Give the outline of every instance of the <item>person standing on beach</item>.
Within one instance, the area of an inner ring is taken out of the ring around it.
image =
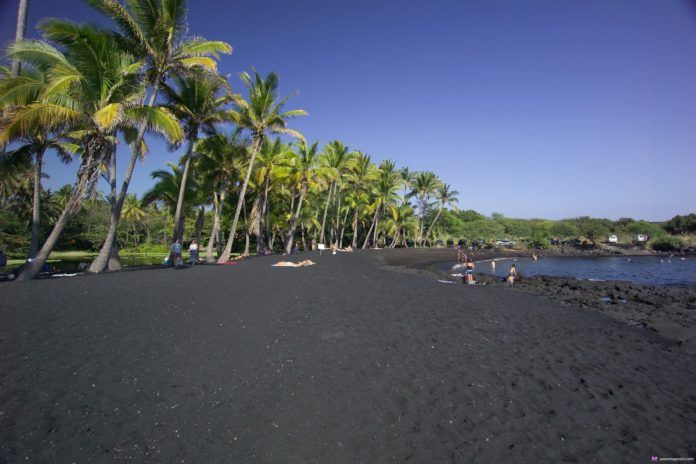
[[[515,264],[512,264],[509,270],[509,275],[508,273],[507,281],[508,285],[513,285],[515,280],[518,275],[517,273]]]
[[[474,285],[475,282],[474,279],[473,271],[475,267],[475,265],[472,261],[467,259],[466,263],[465,280],[466,284],[469,285]]]
[[[197,263],[199,258],[199,246],[196,239],[193,239],[189,247],[189,262],[193,265]]]
[[[172,243],[171,248],[172,264],[177,268],[183,266],[182,255],[182,248],[181,239],[178,238]]]

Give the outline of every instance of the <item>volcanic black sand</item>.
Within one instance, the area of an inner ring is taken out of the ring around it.
[[[650,462],[651,458],[696,456],[696,358],[655,332],[633,328],[606,315],[525,291],[496,285],[468,287],[381,268],[397,252],[383,250],[311,257],[318,265],[304,268],[270,268],[280,257],[257,258],[229,266],[204,266],[183,270],[164,269],[5,284],[0,287],[0,462],[104,462],[213,463],[268,462],[288,463],[419,462]]]

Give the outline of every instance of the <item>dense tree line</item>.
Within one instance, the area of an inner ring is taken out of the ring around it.
[[[303,109],[288,108],[290,98],[280,96],[278,75],[240,72],[243,93],[233,93],[228,78],[217,73],[217,62],[233,48],[227,43],[187,35],[186,2],[178,0],[87,0],[90,6],[112,21],[112,28],[48,18],[41,22],[42,40],[17,39],[6,49],[13,66],[0,68],[0,145],[7,148],[0,161],[0,247],[31,259],[19,278],[33,278],[54,249],[85,249],[99,252],[89,269],[92,273],[119,268],[119,248],[138,249],[168,245],[172,240],[198,238],[204,245],[207,261],[227,262],[232,254],[307,249],[317,244],[360,247],[426,246],[463,238],[490,241],[500,238],[525,239],[533,246],[546,247],[550,240],[580,237],[596,243],[611,233],[661,235],[694,233],[694,215],[676,218],[663,225],[629,219],[617,221],[587,218],[559,221],[510,219],[494,213],[490,218],[473,211],[457,210],[457,192],[430,171],[413,172],[387,159],[376,163],[370,155],[336,140],[323,144],[311,142],[289,126],[293,118],[307,115]],[[132,175],[153,136],[163,137],[173,150],[183,147],[183,157],[152,173],[153,186],[139,198],[129,191]],[[43,189],[45,156],[55,156],[77,168],[75,182],[54,192]],[[129,147],[124,178],[117,178],[117,146]]]

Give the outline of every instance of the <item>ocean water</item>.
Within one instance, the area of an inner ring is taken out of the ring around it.
[[[490,260],[477,262],[475,272],[498,275],[502,277],[507,275],[510,267],[514,263],[519,274],[523,276],[544,275],[574,278],[586,280],[615,280],[628,281],[642,284],[665,285],[696,286],[696,257],[689,257],[685,258],[673,257],[669,259],[665,257],[642,256],[636,257],[566,258],[560,257],[541,257],[538,261],[534,261],[530,258],[519,258],[515,260],[511,258],[500,259],[496,260],[496,269],[492,269]],[[442,264],[441,269],[450,270],[456,263],[451,263]]]

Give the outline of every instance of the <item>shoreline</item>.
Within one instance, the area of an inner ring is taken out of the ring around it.
[[[548,298],[565,305],[575,305],[587,310],[600,313],[624,324],[657,334],[691,355],[696,355],[696,287],[676,285],[649,285],[613,280],[592,280],[540,275],[527,277],[522,274],[511,288],[498,277],[488,274],[484,271],[474,271],[479,285],[504,288],[514,292],[524,292]],[[456,261],[456,250],[449,248],[453,260],[433,261],[448,255],[440,251],[429,256],[422,252],[401,253],[393,256],[387,254],[380,257],[385,269],[419,275],[431,279],[453,280],[450,273],[436,267],[441,264]],[[531,253],[515,254],[496,251],[470,253],[477,262],[525,257],[529,257]],[[567,257],[567,255],[547,254],[541,256]]]

